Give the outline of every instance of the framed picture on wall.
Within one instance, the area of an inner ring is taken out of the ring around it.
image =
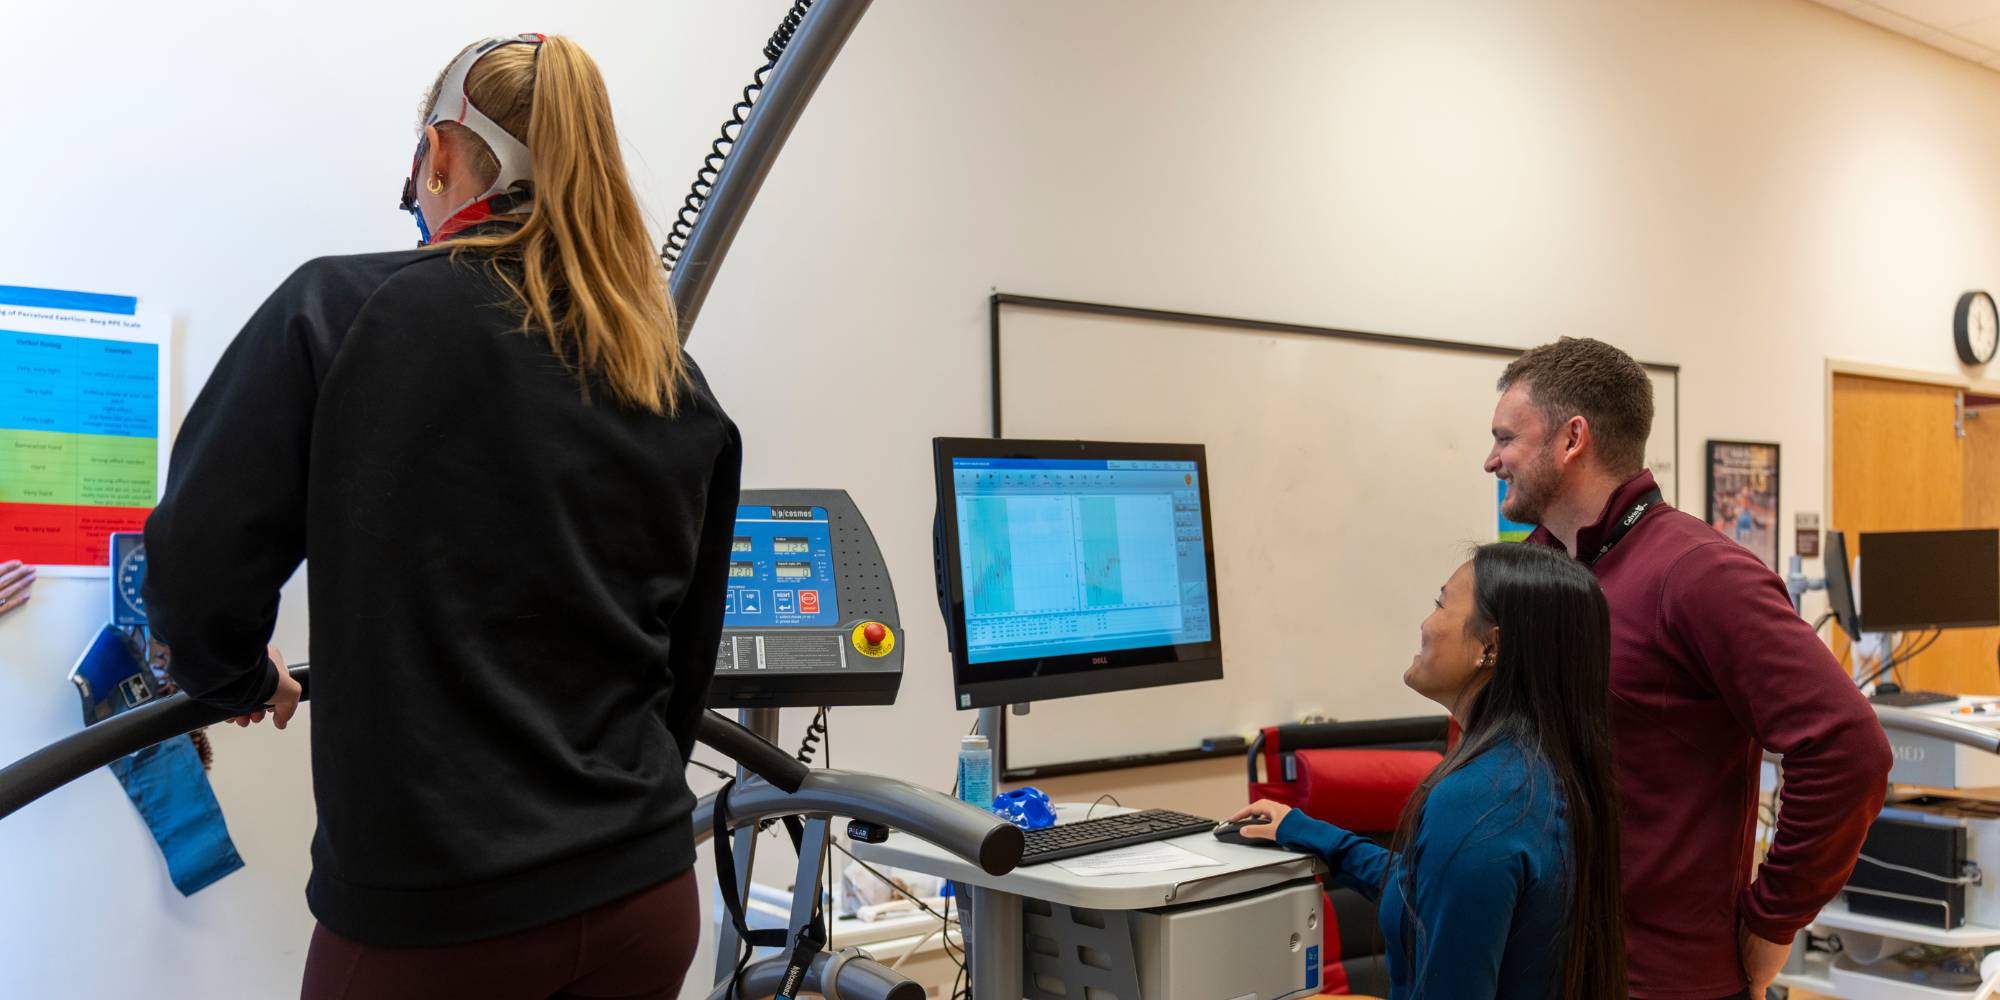
[[[1709,440],[1707,444],[1707,521],[1719,532],[1756,553],[1774,573],[1778,571],[1780,482],[1779,465],[1780,445],[1773,443]]]

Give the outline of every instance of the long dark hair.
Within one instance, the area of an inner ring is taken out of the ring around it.
[[[1610,626],[1606,601],[1589,568],[1554,550],[1520,542],[1479,546],[1472,558],[1476,612],[1467,627],[1480,634],[1498,626],[1497,651],[1488,681],[1457,714],[1462,727],[1461,740],[1415,790],[1404,809],[1394,846],[1408,852],[1427,800],[1438,783],[1493,747],[1510,743],[1548,766],[1562,795],[1571,839],[1569,936],[1560,994],[1561,1000],[1598,1000],[1627,997],[1617,795],[1612,768],[1609,710]],[[1403,878],[1416,866],[1406,857]],[[1406,901],[1415,887],[1405,883]]]

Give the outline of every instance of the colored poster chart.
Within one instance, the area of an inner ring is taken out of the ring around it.
[[[54,569],[56,575],[101,575],[107,571],[108,537],[112,532],[140,530],[157,496],[164,463],[162,429],[165,422],[163,319],[137,315],[135,299],[0,286],[0,561],[18,559]]]
[[[1498,540],[1505,542],[1518,542],[1525,541],[1535,529],[1536,525],[1513,522],[1498,510],[1503,506],[1508,492],[1508,483],[1503,480],[1496,480],[1498,487],[1498,494],[1496,502],[1496,513],[1498,529]]]

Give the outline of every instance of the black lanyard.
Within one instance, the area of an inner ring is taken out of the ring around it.
[[[739,947],[748,946],[739,956],[731,980],[730,997],[740,996],[741,978],[753,948],[764,947],[780,949],[791,948],[788,967],[775,996],[779,1000],[792,1000],[798,993],[812,960],[825,945],[829,936],[821,906],[815,901],[811,923],[796,929],[796,936],[789,936],[784,928],[751,930],[748,926],[739,889],[728,824],[728,799],[735,782],[731,780],[718,789],[714,802],[712,843],[722,904],[739,936]],[[804,827],[799,817],[792,814],[782,819],[796,851],[802,850]],[[795,887],[794,891],[814,891],[805,887]]]
[[[1606,554],[1627,535],[1649,509],[1663,501],[1663,493],[1656,487],[1645,492],[1624,515],[1612,525],[1597,552],[1583,562],[1587,565],[1593,565]]]

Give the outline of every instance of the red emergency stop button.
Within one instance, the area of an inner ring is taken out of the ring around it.
[[[888,655],[894,648],[896,640],[894,632],[884,623],[872,621],[865,621],[855,626],[850,633],[850,641],[855,650],[865,656],[876,658]]]

